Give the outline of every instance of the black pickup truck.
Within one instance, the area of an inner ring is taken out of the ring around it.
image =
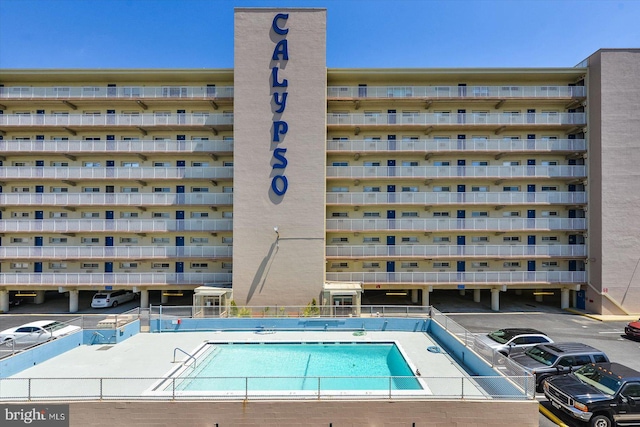
[[[577,419],[588,423],[592,427],[633,426],[640,426],[640,372],[617,363],[590,363],[571,373],[547,378],[543,383],[544,394],[553,406]]]

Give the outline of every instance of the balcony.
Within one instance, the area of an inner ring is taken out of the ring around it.
[[[178,258],[182,259],[193,258],[222,259],[231,259],[233,246],[113,246],[40,246],[34,247],[0,246],[0,257],[4,259],[68,260],[111,259],[134,259],[138,260],[153,259],[167,259]]]
[[[370,192],[326,193],[326,205],[382,205],[386,204],[409,205],[483,205],[528,205],[543,204],[578,205],[587,203],[587,192],[552,192],[547,192]]]
[[[326,174],[328,179],[333,178],[351,178],[355,179],[374,178],[417,178],[421,179],[428,178],[477,178],[500,179],[529,178],[586,178],[586,166],[580,165],[534,166],[523,166],[518,166],[328,166]]]
[[[175,206],[198,205],[221,206],[231,206],[233,202],[233,193],[109,193],[5,193],[0,195],[0,206],[31,206],[35,205],[44,206],[68,207],[85,206]]]
[[[142,233],[165,232],[231,232],[233,228],[233,219],[196,219],[180,220],[158,219],[75,219],[56,219],[36,220],[10,219],[0,220],[0,232],[5,233],[99,233],[106,232],[115,233]]]
[[[0,151],[5,155],[18,155],[48,153],[65,155],[70,154],[102,154],[129,153],[133,154],[150,153],[214,153],[231,155],[233,151],[233,140],[191,140],[187,141],[167,140],[101,140],[97,141],[75,140],[0,140]]]
[[[394,114],[380,113],[328,113],[327,118],[328,129],[337,130],[356,126],[366,129],[372,129],[391,126],[395,127],[400,126],[410,129],[423,129],[427,126],[431,129],[459,129],[463,127],[468,127],[472,129],[487,129],[498,131],[504,126],[525,129],[532,129],[538,127],[544,128],[567,129],[574,126],[586,126],[586,113],[533,113],[521,114],[487,113],[418,113],[405,114],[399,113]]]
[[[583,86],[520,86],[506,85],[504,86],[357,86],[328,86],[327,91],[328,100],[355,99],[425,99],[517,99],[562,99],[585,98],[587,89]]]
[[[100,100],[111,99],[171,99],[206,100],[221,99],[230,99],[234,97],[234,86],[164,86],[160,87],[148,86],[126,86],[118,87],[96,86],[87,86],[83,87],[73,86],[39,87],[20,87],[0,87],[0,99],[9,100],[15,99],[26,100],[54,99],[65,100],[73,100],[77,99],[86,100],[96,99]]]
[[[586,283],[586,272],[582,271],[496,271],[492,272],[326,272],[326,281],[348,281],[363,282],[364,286],[375,284],[420,285],[438,285],[442,287],[451,286],[455,290],[459,284],[482,286],[503,285],[534,285],[542,285]]]
[[[22,180],[35,179],[39,181],[46,180],[65,180],[72,181],[97,179],[98,180],[148,180],[171,179],[204,179],[231,180],[233,176],[233,167],[106,167],[14,167],[7,167],[0,167],[0,180]]]
[[[54,287],[63,286],[83,286],[87,287],[96,286],[116,285],[125,287],[147,285],[189,285],[198,286],[207,283],[226,284],[231,283],[232,273],[149,273],[0,273],[0,284],[7,286],[18,286],[26,288],[48,286]]]
[[[58,130],[62,128],[73,133],[82,130],[96,130],[96,128],[129,130],[134,129],[141,130],[196,130],[211,129],[216,131],[223,130],[231,130],[233,123],[233,115],[226,113],[185,113],[181,114],[173,113],[144,113],[140,114],[6,114],[0,115],[0,128],[5,131],[21,131],[28,127],[31,130]]]
[[[410,259],[467,257],[488,258],[498,257],[503,258],[546,258],[550,257],[567,258],[586,258],[586,245],[405,245],[379,245],[339,246],[327,246],[326,251],[327,258],[343,259],[348,258],[405,258]]]
[[[327,219],[326,228],[328,232],[383,231],[406,231],[427,232],[456,231],[492,231],[496,232],[505,231],[560,231],[579,232],[587,229],[586,218],[506,218],[434,219]]]
[[[473,152],[497,154],[502,153],[564,153],[585,152],[587,148],[585,139],[467,139],[419,139],[414,140],[327,140],[327,149],[328,153],[375,153],[396,152],[443,153],[468,153]]]

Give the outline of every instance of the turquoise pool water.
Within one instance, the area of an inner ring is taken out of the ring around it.
[[[394,343],[236,343],[232,344],[210,344],[213,348],[197,363],[195,369],[187,368],[175,383],[176,390],[195,391],[298,390],[413,390],[422,389],[399,349]]]

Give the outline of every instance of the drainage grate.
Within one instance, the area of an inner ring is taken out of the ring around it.
[[[111,349],[114,346],[103,346],[99,348],[98,347],[97,351],[103,351]]]

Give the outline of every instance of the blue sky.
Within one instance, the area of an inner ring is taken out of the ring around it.
[[[233,68],[233,7],[322,7],[327,9],[327,66],[333,68],[364,67],[368,68],[409,67],[572,67],[600,48],[640,47],[640,0],[318,0],[235,0],[0,0],[0,68]]]

